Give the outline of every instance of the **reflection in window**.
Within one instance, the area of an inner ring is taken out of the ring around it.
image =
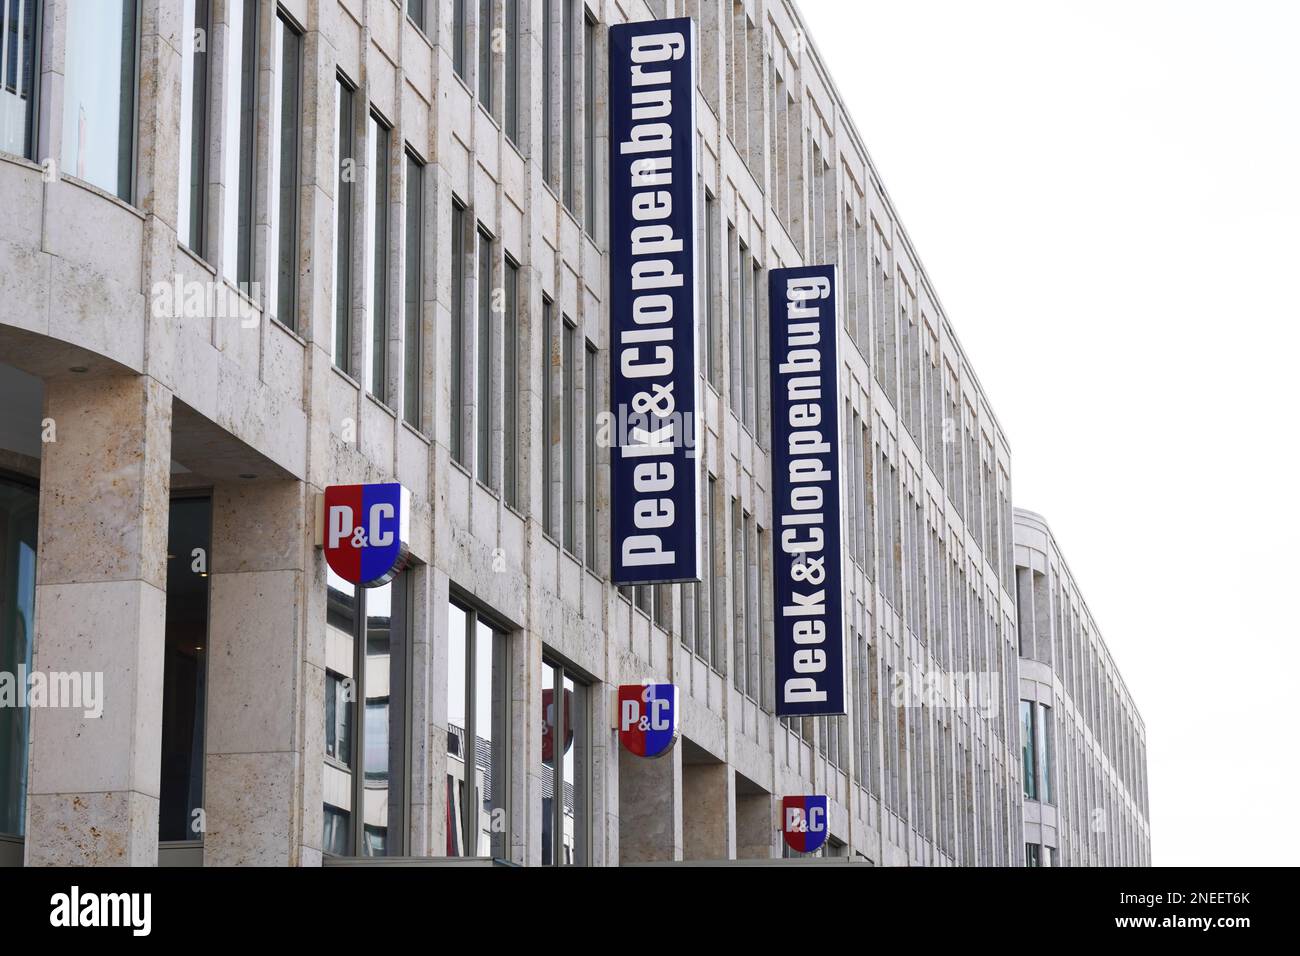
[[[405,292],[403,341],[404,357],[403,380],[403,415],[406,422],[418,430],[421,425],[421,357],[422,353],[423,235],[423,181],[424,165],[409,151],[405,153],[406,165],[405,234]]]
[[[177,229],[178,239],[200,256],[205,255],[204,230],[206,221],[208,85],[209,39],[211,35],[210,0],[186,0],[183,6],[181,42],[182,49],[179,201]]]
[[[355,93],[353,87],[340,74],[337,78],[335,116],[337,133],[336,162],[338,166],[335,197],[335,301],[332,346],[334,364],[343,371],[351,372],[352,255],[353,233],[353,181],[355,177],[355,122],[354,107]]]
[[[1036,729],[1036,739],[1039,771],[1041,779],[1041,801],[1048,804],[1054,804],[1053,782],[1054,758],[1052,712],[1050,706],[1039,703],[1038,708],[1038,723]]]
[[[409,610],[408,577],[403,574],[379,588],[357,589],[330,571],[328,579],[324,793],[325,813],[324,851],[338,855],[402,855],[406,844],[407,663],[409,643]],[[361,741],[361,763],[358,768],[356,740]],[[353,810],[360,807],[360,820]]]
[[[65,35],[65,63],[61,170],[131,202],[134,158],[137,24],[137,0],[67,0]]]
[[[202,832],[196,828],[196,811],[202,806],[206,691],[206,655],[209,596],[208,562],[210,547],[211,502],[209,498],[174,498],[169,509],[160,797],[159,839],[172,841],[202,839]]]
[[[1036,761],[1037,752],[1034,731],[1034,702],[1021,700],[1020,704],[1023,792],[1025,799],[1038,800]]]
[[[477,476],[480,481],[496,491],[497,485],[492,465],[492,407],[494,360],[492,348],[493,337],[492,320],[493,293],[492,276],[492,237],[480,226],[478,233],[478,311],[477,340],[477,379],[475,416],[477,428]]]
[[[473,856],[503,858],[507,855],[507,821],[505,801],[507,791],[508,635],[491,627],[476,612],[448,602],[448,742],[446,802],[446,855],[451,856]],[[466,768],[472,758],[473,772]]]
[[[38,492],[35,486],[0,478],[0,672],[11,674],[31,670],[34,641],[34,618]],[[27,783],[27,753],[30,709],[0,706],[0,834],[19,836],[24,835]]]
[[[366,288],[368,301],[364,320],[366,337],[370,353],[370,361],[365,368],[365,388],[380,401],[387,401],[388,285],[388,245],[390,240],[388,222],[389,129],[377,115],[370,113],[367,140],[366,242],[373,253],[367,262]]]
[[[299,139],[301,120],[302,35],[280,15],[274,23],[279,57],[278,97],[276,104],[276,126],[278,130],[278,202],[272,207],[278,210],[277,233],[277,260],[278,266],[276,316],[280,322],[290,328],[296,328],[298,271]]]
[[[0,78],[0,150],[35,160],[36,106],[39,78],[39,11],[42,5],[38,0],[6,0],[0,7],[0,48],[3,52],[3,74]]]
[[[589,722],[587,716],[589,687],[578,681],[559,664],[543,659],[541,715],[543,721],[542,768],[542,837],[541,856],[543,865],[583,865],[589,862],[590,790]]]

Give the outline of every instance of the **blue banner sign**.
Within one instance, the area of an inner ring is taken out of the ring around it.
[[[611,550],[613,583],[622,585],[699,580],[699,480],[695,448],[695,417],[699,401],[696,347],[696,39],[693,20],[681,18],[614,25],[609,30],[611,406]]]
[[[776,269],[770,272],[770,330],[772,434],[772,519],[773,523],[776,711],[779,716],[839,715],[845,713],[845,660],[842,616],[838,356],[838,331],[834,265]]]

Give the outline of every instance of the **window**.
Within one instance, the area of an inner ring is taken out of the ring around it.
[[[403,409],[405,421],[417,430],[421,427],[422,357],[423,238],[424,228],[423,206],[424,184],[424,164],[409,150],[406,154],[405,247],[405,317],[403,337],[404,360],[403,375]]]
[[[1042,803],[1055,804],[1053,780],[1055,759],[1053,733],[1052,711],[1050,706],[1039,703],[1038,708],[1038,724],[1035,729],[1040,780],[1040,792]]]
[[[585,425],[584,440],[585,474],[584,493],[586,517],[586,543],[584,548],[586,564],[589,569],[595,571],[598,546],[597,513],[596,503],[597,493],[597,452],[596,437],[598,352],[594,343],[588,341],[586,345],[585,364]]]
[[[65,65],[61,169],[129,202],[133,200],[137,37],[137,0],[71,0],[66,11]]]
[[[475,415],[476,426],[477,478],[494,491],[498,487],[492,465],[492,394],[493,389],[492,312],[492,238],[481,225],[478,231],[478,299],[476,400]]]
[[[328,570],[326,650],[326,683],[323,847],[326,853],[343,856],[399,856],[407,854],[409,811],[408,789],[410,635],[411,607],[408,574],[401,574],[378,588],[357,588]]]
[[[33,660],[37,538],[38,490],[35,484],[0,477],[0,673],[13,674],[31,671]],[[0,706],[0,834],[22,838],[25,828],[30,708]]]
[[[1037,777],[1037,747],[1034,734],[1034,702],[1021,700],[1020,705],[1023,795],[1025,799],[1038,800]]]
[[[576,75],[575,38],[577,5],[580,0],[561,0],[562,8],[562,98],[563,154],[561,166],[563,203],[572,211],[575,207],[574,169],[576,162],[574,120]]]
[[[720,303],[720,291],[717,286],[721,279],[718,261],[718,203],[716,197],[706,189],[704,203],[705,212],[704,221],[705,233],[700,254],[705,274],[703,284],[706,340],[704,349],[707,380],[716,388],[720,388],[721,378],[721,345],[717,311]]]
[[[562,361],[562,414],[563,418],[561,438],[562,450],[562,486],[561,497],[563,513],[563,547],[572,554],[576,554],[576,428],[576,395],[575,376],[577,328],[566,317],[563,326]]]
[[[486,621],[478,612],[454,602],[448,603],[447,770],[446,855],[506,858],[508,850],[508,762],[509,636]]]
[[[702,526],[708,531],[705,552],[708,556],[707,578],[710,610],[708,651],[702,656],[720,673],[725,674],[726,663],[723,651],[725,596],[723,592],[723,581],[718,572],[718,563],[725,560],[725,536],[720,527],[720,521],[725,521],[725,514],[719,515],[722,508],[718,499],[717,479],[710,474],[708,481],[707,495],[702,503],[703,507]]]
[[[542,41],[542,55],[543,165],[543,178],[552,189],[556,188],[555,174],[554,147],[551,137],[554,130],[554,27],[555,21],[554,0],[543,0],[542,5],[543,28]]]
[[[518,300],[519,266],[507,255],[505,263],[503,335],[503,389],[504,492],[507,505],[517,510],[521,508],[519,471],[521,435],[519,425],[519,408],[520,402],[518,348]]]
[[[519,144],[519,73],[520,63],[519,20],[519,0],[504,0],[505,64],[504,113],[505,133],[513,143]]]
[[[5,50],[3,77],[0,88],[0,115],[4,118],[0,125],[0,150],[32,159],[36,159],[37,105],[40,71],[39,64],[42,3],[32,0],[16,5],[10,0],[0,26],[0,49]]]
[[[584,865],[589,863],[591,814],[590,783],[591,772],[589,703],[590,688],[563,666],[543,655],[541,703],[543,722],[541,785],[542,808],[541,857],[543,865]]]
[[[451,232],[451,287],[450,412],[450,455],[457,462],[465,466],[465,349],[467,338],[465,251],[465,207],[453,198]]]
[[[584,40],[583,59],[584,81],[583,116],[584,132],[584,206],[586,230],[589,235],[595,236],[597,229],[596,210],[596,146],[595,125],[596,103],[596,61],[595,44],[596,22],[587,16],[584,20]]]
[[[417,27],[423,31],[426,31],[426,19],[425,0],[408,0],[407,5],[408,15]]]
[[[208,52],[211,29],[209,0],[186,0],[182,9],[182,31],[181,98],[179,199],[177,229],[178,239],[200,256],[205,254],[206,200],[207,192]],[[0,100],[7,99],[9,86],[7,76]],[[30,10],[38,5],[33,0],[24,5]]]
[[[367,144],[367,158],[366,241],[372,252],[368,259],[366,280],[367,304],[364,333],[371,357],[365,368],[364,387],[380,401],[387,401],[388,296],[388,280],[389,210],[388,195],[390,130],[380,117],[372,112],[369,118]]]
[[[299,269],[298,214],[299,192],[299,133],[301,121],[301,76],[302,36],[282,15],[278,15],[275,22],[276,42],[280,57],[275,122],[278,133],[278,196],[273,208],[277,208],[277,289],[276,316],[281,323],[292,329],[297,327],[297,285]]]
[[[167,580],[168,598],[165,616],[165,634],[159,824],[159,839],[167,841],[199,840],[203,836],[196,819],[196,810],[203,806],[206,662],[209,581],[206,560],[198,561],[198,555],[210,555],[211,501],[208,497],[173,498],[169,506]]]
[[[1040,846],[1036,844],[1025,843],[1025,867],[1040,867]]]
[[[744,593],[745,561],[741,505],[738,498],[731,498],[731,579],[733,622],[732,636],[733,652],[733,680],[737,689],[743,694],[746,690],[748,611]]]
[[[255,137],[258,118],[258,0],[238,0],[228,4],[230,51],[238,51],[238,69],[233,66],[227,72],[233,88],[228,101],[240,103],[239,110],[227,109],[225,134],[229,147],[226,151],[223,180],[226,185],[224,203],[224,221],[234,227],[224,229],[222,258],[224,275],[238,282],[247,293],[256,298],[260,295],[250,290],[253,279],[252,261],[255,185]]]
[[[452,46],[453,66],[455,73],[463,79],[466,78],[467,35],[466,4],[471,0],[453,0]]]
[[[553,304],[549,298],[543,297],[542,343],[539,352],[542,363],[542,482],[543,530],[548,536],[555,537],[557,533],[554,511],[554,448],[557,425],[554,419],[554,391],[555,385],[554,362],[555,337]]]
[[[492,80],[492,43],[493,39],[492,12],[492,0],[479,0],[478,31],[479,56],[478,61],[478,88],[480,105],[490,114],[495,116],[492,99],[493,95]]]
[[[352,366],[351,358],[352,270],[353,235],[353,183],[355,176],[355,140],[354,89],[342,75],[337,78],[336,95],[337,161],[338,167],[335,203],[335,257],[334,322],[332,346],[334,364],[344,372],[350,373]]]

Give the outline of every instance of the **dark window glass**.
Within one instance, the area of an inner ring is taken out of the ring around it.
[[[169,511],[160,794],[159,837],[163,841],[202,839],[195,811],[203,806],[203,780],[205,721],[207,624],[208,620],[211,499],[205,497],[172,499]]]
[[[405,205],[406,224],[405,243],[405,322],[403,338],[404,356],[403,380],[404,384],[404,416],[407,423],[418,429],[421,424],[421,400],[422,388],[421,361],[422,349],[423,231],[423,163],[407,152],[406,200]]]
[[[451,238],[451,299],[452,303],[450,365],[450,453],[457,462],[465,465],[464,404],[464,353],[466,341],[465,264],[464,234],[465,224],[465,209],[459,202],[454,201],[452,211]]]
[[[347,373],[351,371],[351,348],[353,212],[353,184],[356,164],[354,143],[355,139],[354,89],[340,76],[337,85],[336,110],[338,174],[336,188],[336,247],[335,304],[333,350],[334,364]]]
[[[0,478],[0,673],[16,674],[21,670],[30,673],[33,661],[38,491],[35,486]],[[27,708],[0,707],[0,834],[23,836],[25,824],[28,743],[31,711]]]
[[[280,16],[277,21],[276,27],[280,42],[280,64],[278,118],[279,123],[278,266],[276,318],[291,329],[297,327],[297,285],[299,266],[298,244],[299,138],[301,119],[301,104],[300,100],[302,36]]]

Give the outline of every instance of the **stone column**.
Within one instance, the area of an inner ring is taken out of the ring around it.
[[[45,413],[55,424],[55,441],[44,445],[41,466],[34,671],[74,673],[102,688],[102,717],[87,717],[84,706],[35,708],[32,712],[25,855],[26,865],[156,865],[158,844],[167,536],[170,481],[172,395],[152,378],[135,376],[91,377],[71,375],[47,380]]]
[[[205,865],[311,865],[320,863],[322,830],[321,796],[324,738],[324,664],[311,662],[309,635],[324,633],[325,572],[308,548],[313,529],[307,518],[313,505],[305,485],[293,479],[216,485],[213,492],[205,793]]]
[[[724,860],[730,858],[735,843],[732,811],[733,773],[725,763],[690,763],[682,768],[682,800],[683,858],[690,860]]]
[[[680,740],[669,755],[653,760],[633,755],[619,747],[618,799],[619,805],[618,863],[631,863],[682,860],[683,836],[681,806],[683,797],[681,752],[682,744]]]
[[[736,827],[737,859],[764,859],[773,857],[774,809],[773,795],[767,793],[736,793]]]

